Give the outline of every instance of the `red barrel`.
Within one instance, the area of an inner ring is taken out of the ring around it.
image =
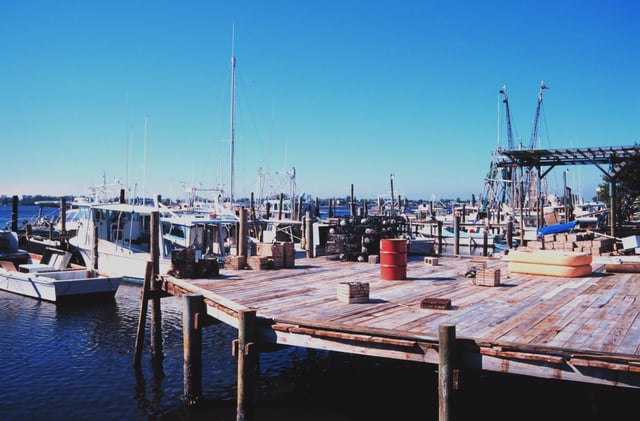
[[[380,239],[380,257],[381,279],[386,280],[406,280],[407,255],[407,239]]]

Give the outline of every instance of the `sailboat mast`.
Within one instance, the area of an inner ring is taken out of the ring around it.
[[[231,81],[231,106],[230,137],[230,202],[234,203],[234,159],[235,125],[235,81],[236,59],[234,55],[234,31],[233,29],[232,38],[232,47],[231,66],[232,70]]]

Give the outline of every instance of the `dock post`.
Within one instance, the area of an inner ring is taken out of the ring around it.
[[[460,253],[460,232],[459,234],[460,226],[460,216],[455,216],[454,221],[454,255],[459,255]]]
[[[134,367],[139,368],[140,366],[141,359],[144,342],[144,337],[149,297],[150,287],[152,280],[152,262],[148,261],[145,268],[145,276],[143,281],[143,285],[141,299],[141,306],[139,316],[135,346]]]
[[[514,222],[510,221],[507,223],[506,236],[505,234],[507,244],[507,248],[510,249],[512,248],[513,234],[513,223]]]
[[[240,210],[238,241],[237,245],[238,249],[237,256],[247,257],[247,238],[248,234],[247,221],[247,213],[245,207],[241,207]]]
[[[152,360],[157,363],[161,363],[162,359],[162,332],[161,301],[159,294],[160,290],[157,279],[159,272],[159,211],[151,211],[151,219],[150,246],[152,267],[151,282],[150,284],[153,297],[151,300],[152,315],[151,326],[151,350]]]
[[[66,198],[62,197],[60,200],[60,212],[61,218],[60,216],[61,228],[60,245],[62,249],[67,250],[66,231]]]
[[[442,255],[443,249],[443,236],[442,238],[443,222],[439,220],[437,222],[437,226],[438,246],[438,255]]]
[[[488,231],[486,228],[483,232],[483,256],[486,257],[488,256]]]
[[[254,193],[254,192],[251,192],[250,197],[250,218],[252,222],[255,222],[256,218],[255,204]]]
[[[184,399],[187,405],[194,405],[199,401],[202,396],[202,327],[206,313],[206,308],[203,295],[197,294],[187,294],[183,296],[183,341],[184,363],[183,367],[184,385]]]
[[[237,366],[238,370],[237,375],[237,402],[236,421],[249,421],[253,420],[254,391],[256,387],[257,367],[257,356],[254,347],[256,324],[256,310],[241,310],[239,313],[238,337],[236,351],[238,362]]]
[[[355,217],[355,211],[354,192],[354,186],[355,185],[351,184],[350,193],[351,191],[350,198],[350,215],[351,217]]]
[[[98,226],[94,224],[93,231],[93,240],[92,263],[92,267],[93,269],[98,270],[99,268],[98,263],[99,251],[99,247]]]
[[[455,355],[456,327],[453,325],[441,325],[439,328],[439,357],[438,380],[439,419],[439,421],[447,421],[451,420],[451,398],[454,382],[454,361]]]
[[[17,233],[18,231],[18,208],[19,200],[17,195],[13,195],[12,198],[12,206],[11,227],[11,231]]]
[[[315,257],[313,252],[314,248],[313,229],[313,224],[311,210],[306,210],[305,238],[306,242],[305,247],[306,253],[306,257],[309,258]]]

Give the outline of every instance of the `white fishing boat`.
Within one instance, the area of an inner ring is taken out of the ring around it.
[[[91,269],[74,265],[70,266],[71,253],[55,249],[47,249],[43,255],[32,254],[18,248],[17,234],[3,230],[0,235],[2,246],[0,250],[0,290],[55,303],[86,302],[90,301],[112,299],[117,291],[121,282],[121,278],[104,276]]]
[[[78,233],[69,243],[76,248],[87,266],[97,267],[100,272],[115,276],[119,276],[141,280],[144,276],[146,265],[151,259],[151,212],[157,211],[160,219],[158,236],[160,273],[165,275],[171,268],[172,249],[195,249],[196,259],[214,260],[219,263],[223,264],[228,245],[224,242],[231,237],[230,232],[235,226],[235,220],[225,219],[218,215],[199,213],[174,212],[157,204],[153,205],[134,205],[126,203],[99,203],[89,205],[82,214],[84,218],[79,225]]]

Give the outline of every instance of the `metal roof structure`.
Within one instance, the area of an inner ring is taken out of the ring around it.
[[[640,144],[631,146],[558,149],[507,150],[498,150],[499,154],[507,159],[496,164],[500,167],[513,166],[542,169],[548,167],[541,175],[543,177],[552,169],[557,166],[570,165],[594,165],[612,180],[629,164],[640,159]]]
[[[555,166],[580,165],[595,165],[601,172],[607,176],[610,186],[610,190],[614,188],[613,182],[626,167],[640,160],[640,145],[636,144],[631,146],[558,149],[501,150],[497,151],[504,159],[497,162],[497,167],[505,167],[536,168],[542,180]],[[612,237],[615,229],[615,202],[610,203],[610,221]],[[611,198],[615,197],[612,191]]]

